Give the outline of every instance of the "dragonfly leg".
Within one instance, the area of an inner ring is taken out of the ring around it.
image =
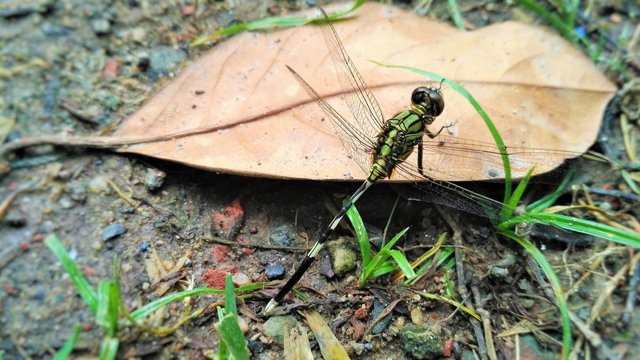
[[[425,176],[423,166],[423,141],[421,138],[417,145],[418,149],[418,157],[417,161],[418,169],[420,175]],[[431,134],[430,133],[427,129],[427,134]]]
[[[431,132],[429,129],[425,129],[425,132],[427,136],[431,139],[433,139],[437,137],[444,129],[451,127],[455,124],[454,123],[450,123],[448,124],[443,126],[435,133]]]

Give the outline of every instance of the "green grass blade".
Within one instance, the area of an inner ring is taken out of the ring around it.
[[[176,301],[189,297],[207,294],[224,295],[224,290],[209,288],[196,288],[190,290],[178,292],[178,293],[168,295],[159,299],[153,301],[132,312],[131,317],[137,321],[142,319],[164,306]],[[244,285],[235,289],[235,293],[240,293],[252,291],[262,288],[272,283],[270,282],[258,282],[260,283],[255,283]]]
[[[354,230],[355,234],[359,247],[362,259],[362,264],[363,268],[367,267],[371,261],[371,252],[368,234],[363,221],[355,205],[352,205],[348,210],[346,214],[351,223]]]
[[[480,321],[481,321],[481,318],[476,312],[453,299],[445,297],[440,295],[428,293],[423,291],[413,291],[416,293],[425,298],[435,300],[441,301],[449,304],[465,312]]]
[[[370,60],[374,63],[381,66],[392,68],[397,68],[406,70],[431,78],[448,86],[453,89],[464,97],[476,111],[485,123],[496,144],[497,148],[501,155],[505,176],[505,188],[504,200],[505,204],[511,196],[512,186],[512,182],[510,162],[506,147],[499,132],[489,117],[486,112],[473,96],[460,84],[452,80],[444,78],[443,76],[427,71],[408,66],[384,64],[376,61]]]
[[[465,29],[459,6],[456,0],[448,0],[448,8],[452,18],[454,24],[457,29],[464,31]]]
[[[568,39],[573,43],[577,43],[579,39],[577,35],[573,30],[572,24],[569,24],[557,16],[549,12],[542,6],[538,2],[531,0],[515,0],[515,3],[520,5],[535,13],[537,15],[543,18],[554,27],[561,32],[564,37]]]
[[[503,234],[512,239],[522,246],[534,259],[540,266],[547,277],[555,295],[558,308],[560,312],[563,331],[563,347],[562,351],[563,359],[568,359],[572,344],[571,326],[568,307],[564,293],[561,286],[560,282],[551,265],[545,257],[528,239],[518,236],[511,231],[503,232]]]
[[[208,294],[223,295],[225,291],[216,289],[208,288],[198,288],[190,290],[184,291],[173,294],[168,295],[159,299],[153,301],[139,308],[131,313],[132,318],[138,321],[146,317],[157,310],[175,301],[183,299],[187,297],[195,296],[203,294]]]
[[[117,338],[105,337],[102,342],[99,357],[100,360],[111,360],[116,359],[116,357],[119,345],[119,341]]]
[[[97,294],[91,286],[74,260],[73,260],[56,235],[50,235],[44,240],[45,244],[55,255],[59,260],[77,289],[81,297],[88,306],[93,315],[96,315],[97,307]]]
[[[405,284],[410,285],[415,283],[420,280],[431,267],[433,263],[433,260],[427,260],[420,266],[416,272],[416,276],[414,279],[405,281]],[[440,266],[450,257],[454,254],[454,248],[444,248],[440,250],[437,261],[436,266]]]
[[[237,304],[236,306],[234,287],[233,280],[231,275],[227,273],[225,280],[225,314],[232,314],[236,318],[238,317]]]
[[[444,272],[445,288],[445,296],[449,298],[454,299],[456,295],[455,285],[450,274],[453,271],[452,268],[448,268]],[[451,261],[447,264],[447,268],[448,267],[449,263],[453,263],[455,266],[455,259],[451,259]]]
[[[275,16],[262,19],[236,24],[226,27],[220,29],[207,36],[201,37],[192,42],[189,46],[198,46],[207,43],[217,41],[222,38],[242,32],[246,31],[267,30],[299,26],[305,25],[311,23],[320,23],[324,21],[324,18],[312,18],[304,16]],[[337,20],[346,16],[353,12],[365,2],[365,0],[356,0],[350,8],[340,12],[334,13],[328,15],[330,21]]]
[[[640,248],[640,235],[610,226],[592,221],[555,213],[526,213],[528,214],[519,215],[500,225],[500,232],[508,227],[502,228],[503,224],[509,224],[514,225],[521,222],[533,222],[548,225],[552,225],[567,230],[594,236],[602,238],[606,240],[611,241],[627,246],[631,246],[636,248]]]
[[[233,314],[228,313],[220,322],[215,325],[215,328],[218,333],[221,340],[224,343],[234,360],[249,360],[249,352],[246,341],[237,321]]]
[[[507,201],[507,206],[503,208],[502,216],[501,221],[504,221],[512,217],[513,213],[519,202],[532,176],[535,167],[532,167],[523,178]]]
[[[98,306],[96,314],[96,321],[105,331],[109,337],[117,337],[117,326],[119,314],[119,303],[120,305],[119,293],[116,282],[112,280],[107,280],[105,281],[101,281],[98,286]]]
[[[526,211],[530,213],[533,212],[540,212],[549,207],[553,205],[562,194],[563,194],[564,190],[568,185],[575,172],[575,167],[571,167],[568,172],[564,177],[560,184],[550,193],[546,195],[538,200],[530,204],[526,207]]]
[[[81,326],[76,325],[71,336],[67,341],[63,347],[58,350],[52,359],[55,360],[66,360],[74,349],[75,345],[81,331]],[[0,353],[0,360],[2,360],[2,357]]]
[[[229,352],[225,342],[220,338],[219,337],[218,350],[218,359],[220,360],[224,360],[229,359]],[[221,307],[217,307],[216,312],[217,310],[218,322],[220,322],[223,320],[226,315],[225,313],[226,313],[225,309]]]
[[[381,243],[383,247],[386,242],[387,236],[390,225],[391,227],[391,222],[400,199],[400,195],[399,194],[396,196],[396,200],[392,208],[383,232],[382,242]]]
[[[407,279],[412,279],[416,277],[416,274],[411,266],[411,265],[405,256],[401,251],[397,250],[389,250],[389,254],[394,260]]]
[[[379,274],[375,276],[381,275],[378,269],[384,267],[385,271],[381,273],[387,273],[389,267],[386,262],[390,255],[389,251],[395,244],[409,229],[409,226],[395,235],[372,259],[368,266],[363,268],[359,281],[361,288],[365,284],[368,278],[375,274]],[[394,268],[391,271],[395,270],[395,267],[391,266]]]
[[[398,267],[393,265],[393,264],[386,262],[381,266],[377,267],[371,274],[368,278],[376,278],[384,275],[398,270]]]

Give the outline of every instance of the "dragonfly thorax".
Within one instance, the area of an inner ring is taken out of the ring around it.
[[[414,148],[421,140],[425,133],[426,125],[432,121],[425,121],[425,115],[412,110],[403,111],[385,122],[382,130],[377,137],[376,145],[372,151],[371,156],[372,167],[367,180],[374,182],[388,178],[391,174],[396,165],[402,162],[410,155]]]

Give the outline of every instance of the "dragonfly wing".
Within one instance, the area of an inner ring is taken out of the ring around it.
[[[571,151],[531,148],[520,146],[506,146],[506,150],[501,152],[494,143],[490,143],[441,134],[434,139],[425,138],[423,143],[424,155],[422,167],[428,176],[446,179],[453,181],[471,181],[480,178],[504,178],[503,155],[508,155],[512,173],[516,177],[520,177],[535,166],[535,174],[545,173],[554,169],[569,159],[580,157],[583,153]],[[410,158],[402,166],[408,167],[417,175],[413,178],[421,178],[415,165],[415,158]],[[481,174],[484,170],[487,174]]]
[[[439,180],[426,176],[421,176],[423,181],[411,183],[421,192],[418,200],[436,203],[467,212],[468,213],[488,218],[497,222],[500,218],[501,211],[504,206],[502,203],[447,181]],[[398,176],[413,180],[416,178],[416,174],[405,166],[400,166],[395,169]]]
[[[375,137],[383,127],[385,120],[383,113],[377,101],[369,89],[358,71],[339,38],[335,29],[331,24],[325,11],[321,9],[319,10],[324,19],[325,23],[321,26],[323,34],[343,92],[342,96],[351,112],[356,122],[364,134],[366,134],[371,137]]]
[[[323,98],[294,70],[287,65],[287,68],[294,76],[299,83],[305,90],[316,102],[330,120],[335,130],[341,139],[346,150],[350,157],[355,160],[361,169],[366,173],[370,172],[371,165],[368,155],[371,151],[374,140],[367,134],[352,125],[336,110]]]

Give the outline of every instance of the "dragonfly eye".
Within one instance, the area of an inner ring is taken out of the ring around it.
[[[422,86],[415,89],[412,94],[411,99],[413,106],[418,108],[423,111],[425,115],[435,117],[441,114],[444,109],[444,100],[441,93],[436,89],[435,89]]]

